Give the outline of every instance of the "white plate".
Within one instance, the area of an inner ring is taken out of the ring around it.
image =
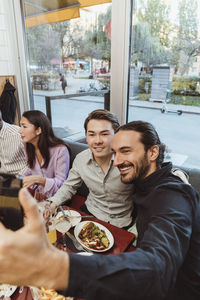
[[[84,225],[90,221],[83,221],[76,225],[76,226],[74,230],[74,234],[76,238],[83,247],[92,251],[97,252],[103,252],[107,251],[112,248],[113,244],[114,244],[114,240],[113,236],[109,230],[106,227],[99,223],[91,221],[99,228],[99,229],[105,231],[105,233],[109,241],[109,247],[103,250],[97,250],[87,247],[81,240],[78,236]]]
[[[75,254],[85,256],[89,256],[93,255],[93,253],[85,252],[80,252]]]
[[[17,286],[10,285],[6,284],[0,284],[0,297],[9,297],[14,293],[17,288]]]
[[[81,216],[80,213],[79,213],[76,211],[72,210],[68,211],[69,210],[64,210],[64,211],[67,216],[71,217],[71,222],[70,222],[72,227],[77,225],[81,220]],[[58,212],[57,216],[56,214],[56,219],[59,219],[60,217],[64,217],[63,216],[62,212]],[[74,217],[76,218],[73,218]]]
[[[77,211],[73,210],[70,209],[70,211],[66,210],[64,210],[65,214],[70,217],[71,217],[70,221],[71,220],[70,224],[71,222],[72,227],[77,225],[81,220],[81,216]],[[57,212],[56,219],[60,219],[58,218],[63,217],[63,215],[61,211],[60,210],[58,214]],[[74,217],[76,218],[73,218]]]

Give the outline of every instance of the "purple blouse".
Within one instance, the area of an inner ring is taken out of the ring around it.
[[[24,173],[23,176],[36,175],[42,176],[42,177],[46,178],[46,182],[44,187],[40,185],[38,187],[37,191],[45,195],[47,198],[53,196],[63,183],[66,179],[68,175],[70,163],[70,157],[69,152],[66,146],[64,145],[57,145],[59,146],[51,147],[50,150],[50,158],[49,163],[47,168],[41,168],[40,164],[36,158],[34,167],[32,169],[28,168]],[[43,161],[42,163],[41,165],[43,165]]]

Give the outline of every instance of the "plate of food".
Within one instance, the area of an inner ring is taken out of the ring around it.
[[[75,229],[74,230],[74,235],[81,245],[87,249],[91,250],[95,252],[103,252],[107,251],[113,247],[114,241],[113,235],[111,233],[106,227],[99,223],[95,222],[83,221],[76,225]]]
[[[0,298],[10,297],[16,290],[17,288],[17,286],[6,284],[0,284]]]
[[[81,215],[77,211],[71,210],[64,210],[65,215],[69,217],[69,222],[71,226],[72,227],[76,226],[81,220]],[[62,212],[61,211],[57,213],[56,218],[57,220],[66,221],[66,219],[64,217]]]

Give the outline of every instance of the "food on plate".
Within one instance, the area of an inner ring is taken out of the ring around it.
[[[61,211],[57,213],[56,217],[57,221],[55,222],[59,222],[63,220],[63,219],[67,221],[71,224],[72,227],[77,225],[81,220],[81,216],[80,213],[77,212],[73,210],[64,210],[65,217],[63,216],[63,212],[61,212]]]
[[[92,249],[99,250],[104,250],[108,248],[110,243],[108,238],[106,235],[105,231],[100,229],[99,227],[92,222],[87,222],[83,227],[80,232],[78,236],[83,243],[88,247]]]
[[[65,297],[57,293],[55,290],[51,289],[46,289],[42,287],[41,290],[42,295],[41,296],[40,300],[73,300],[73,298],[69,297]]]

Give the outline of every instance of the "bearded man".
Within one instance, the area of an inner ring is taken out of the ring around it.
[[[139,121],[134,121],[119,127],[114,137],[112,144],[113,151],[115,155],[114,165],[118,167],[121,175],[121,179],[123,183],[134,184],[135,188],[134,203],[137,207],[137,228],[138,232],[137,249],[133,255],[137,260],[137,265],[133,259],[133,286],[140,286],[141,290],[136,288],[136,295],[135,299],[167,299],[171,300],[188,299],[199,299],[200,294],[200,207],[198,195],[190,185],[182,183],[181,179],[172,173],[172,163],[163,163],[165,147],[161,142],[159,137],[155,129],[150,123]],[[143,283],[139,282],[142,278]]]

